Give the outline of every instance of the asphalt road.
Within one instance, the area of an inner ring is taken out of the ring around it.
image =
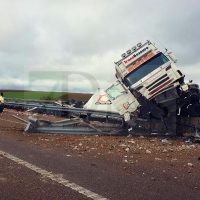
[[[107,160],[87,156],[83,157],[74,156],[70,156],[64,153],[42,148],[25,143],[20,140],[10,138],[0,135],[0,192],[1,199],[49,199],[97,199],[130,200],[135,199],[139,199],[143,200],[148,199],[182,199],[180,200],[189,199],[195,200],[200,198],[200,190],[196,188],[196,182],[189,178],[189,174],[185,175],[184,182],[179,182],[181,181],[171,177],[177,177],[177,171],[170,170],[165,172],[160,168],[151,169],[151,164],[145,166],[135,167],[134,173],[130,172],[126,169],[115,163]],[[197,177],[200,185],[200,177],[198,173]],[[155,175],[160,179],[155,179]]]

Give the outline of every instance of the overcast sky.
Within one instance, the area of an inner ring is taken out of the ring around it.
[[[27,0],[0,0],[0,65],[1,69],[0,88],[5,89],[24,89],[54,91],[89,92],[93,93],[98,87],[105,89],[115,81],[115,72],[114,63],[121,58],[121,54],[125,52],[133,46],[140,42],[144,43],[147,39],[153,42],[163,51],[165,47],[173,52],[178,59],[177,65],[186,75],[186,81],[191,79],[199,84],[200,66],[200,1],[196,0],[118,0],[37,0],[33,1]]]

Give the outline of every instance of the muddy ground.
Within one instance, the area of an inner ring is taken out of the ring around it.
[[[53,134],[46,134],[28,133],[24,132],[26,125],[21,121],[13,117],[13,115],[26,119],[34,113],[24,113],[5,109],[0,118],[0,134],[18,141],[43,148],[53,151],[59,151],[63,153],[67,156],[87,157],[91,158],[91,166],[96,164],[92,162],[92,158],[95,158],[107,160],[109,164],[114,165],[118,168],[126,171],[128,175],[133,175],[140,172],[142,177],[148,175],[148,181],[159,181],[159,183],[166,182],[170,180],[175,180],[174,184],[180,184],[189,183],[190,187],[188,192],[191,192],[195,191],[200,194],[200,144],[197,142],[186,142],[187,138],[183,137],[157,136],[159,135],[143,136],[142,134],[121,136],[77,135]],[[47,119],[54,121],[61,119],[60,117],[34,114],[34,117],[41,119]],[[167,141],[162,142],[163,138]]]

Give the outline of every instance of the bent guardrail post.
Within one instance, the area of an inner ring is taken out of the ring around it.
[[[32,133],[52,133],[71,134],[88,134],[92,135],[96,134],[107,135],[113,135],[113,130],[115,135],[119,134],[120,129],[117,132],[116,127],[96,127],[86,122],[79,118],[61,120],[59,121],[52,122],[48,120],[38,120],[38,119],[31,116],[29,116],[28,121],[25,120],[19,117],[12,115],[16,118],[26,123],[27,124],[25,130],[25,132]],[[77,125],[80,124],[79,126]]]

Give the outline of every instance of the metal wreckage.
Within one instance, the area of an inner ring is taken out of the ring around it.
[[[164,53],[159,50],[154,44],[148,41],[143,44],[139,43],[130,50],[123,54],[122,55],[122,59],[115,63],[116,75],[117,81],[108,88],[106,92],[112,103],[116,108],[120,114],[124,116],[124,120],[131,126],[136,127],[140,126],[148,129],[153,128],[159,131],[171,131],[179,134],[184,128],[189,127],[193,129],[196,136],[198,136],[198,130],[200,111],[200,96],[199,85],[190,81],[186,84],[184,80],[185,74],[176,66],[177,58],[172,53],[172,52],[166,49]]]
[[[184,80],[185,75],[176,65],[177,60],[171,51],[166,49],[165,52],[161,52],[152,42],[147,41],[143,44],[139,43],[123,54],[121,59],[115,63],[116,75],[116,80],[108,89],[104,90],[104,94],[115,109],[114,112],[103,109],[96,109],[96,107],[84,109],[71,108],[61,103],[58,105],[47,105],[43,106],[38,104],[22,103],[17,106],[26,107],[32,107],[70,113],[76,115],[76,119],[71,119],[54,122],[42,120],[38,120],[32,117],[27,122],[26,132],[47,132],[52,133],[56,132],[63,133],[94,134],[95,132],[101,134],[109,134],[114,131],[115,134],[120,134],[126,130],[133,134],[139,130],[143,130],[147,132],[170,133],[177,135],[186,131],[191,132],[195,137],[199,137],[198,131],[200,128],[200,96],[199,85],[190,81],[186,84]],[[91,115],[105,115],[106,119],[115,117],[122,120],[122,126],[115,128],[111,127],[107,127],[103,131],[102,127],[95,127],[89,123]],[[11,106],[16,105],[16,102],[6,101],[4,105]],[[80,118],[80,114],[88,117],[84,120]],[[81,123],[81,127],[76,125]]]

